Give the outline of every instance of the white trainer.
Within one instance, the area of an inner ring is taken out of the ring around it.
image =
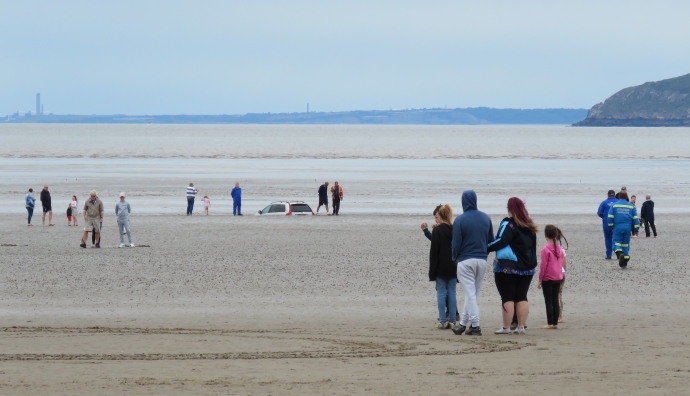
[[[512,334],[512,331],[508,328],[501,327],[501,328],[495,331],[494,334]]]
[[[122,248],[126,245],[122,244],[121,244],[117,247]]]
[[[133,248],[136,246],[132,243],[131,245],[130,243],[130,247]]]

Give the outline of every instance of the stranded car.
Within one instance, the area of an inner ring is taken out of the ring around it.
[[[289,216],[294,215],[312,215],[314,214],[312,210],[309,205],[301,201],[294,202],[274,202],[267,206],[263,209],[258,212],[259,215],[285,215]]]

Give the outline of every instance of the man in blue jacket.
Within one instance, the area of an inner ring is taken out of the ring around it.
[[[231,192],[231,196],[233,199],[233,215],[237,215],[242,216],[241,211],[241,195],[242,191],[240,187],[238,182],[236,182],[234,187]]]
[[[607,215],[609,227],[613,227],[613,249],[619,260],[619,266],[625,269],[630,258],[629,253],[629,247],[631,235],[631,227],[634,227],[635,231],[639,230],[639,219],[635,206],[627,201],[627,192],[621,191],[619,194],[619,200],[611,205]]]
[[[491,220],[487,214],[478,210],[476,193],[472,190],[463,191],[462,202],[464,213],[456,218],[453,225],[452,258],[457,264],[457,274],[465,295],[465,301],[459,324],[452,328],[454,334],[482,335],[480,325],[479,310],[477,300],[481,287],[487,264],[488,250],[488,244],[494,240]]]
[[[598,209],[597,214],[602,220],[602,226],[605,240],[606,252],[606,259],[611,259],[612,253],[612,240],[613,228],[608,226],[608,213],[610,208],[613,203],[617,201],[614,190],[609,190],[607,199],[601,202]]]

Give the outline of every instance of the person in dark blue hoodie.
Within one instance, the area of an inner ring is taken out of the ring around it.
[[[607,199],[601,202],[599,206],[597,214],[602,220],[602,226],[605,240],[606,250],[606,259],[611,259],[612,255],[612,245],[613,227],[609,227],[608,222],[608,213],[610,208],[613,203],[617,201],[616,194],[614,190],[609,190]]]
[[[231,196],[233,199],[233,215],[237,215],[242,216],[241,209],[241,198],[242,190],[239,186],[239,182],[235,182],[235,186],[231,191]]]
[[[464,213],[456,218],[453,225],[452,254],[452,260],[457,263],[457,275],[463,289],[465,297],[465,301],[459,324],[452,328],[454,334],[482,335],[481,330],[477,298],[480,291],[487,264],[488,250],[488,244],[494,240],[491,217],[477,209],[477,196],[473,190],[463,191],[462,202]]]

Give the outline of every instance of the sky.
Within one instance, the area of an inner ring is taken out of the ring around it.
[[[514,1],[373,1],[246,1],[212,0],[66,1],[0,0],[0,115],[35,109],[35,94],[40,91],[46,114],[232,114],[307,111],[334,111],[441,107],[552,108],[589,108],[622,88],[690,73],[690,1],[588,1]]]

